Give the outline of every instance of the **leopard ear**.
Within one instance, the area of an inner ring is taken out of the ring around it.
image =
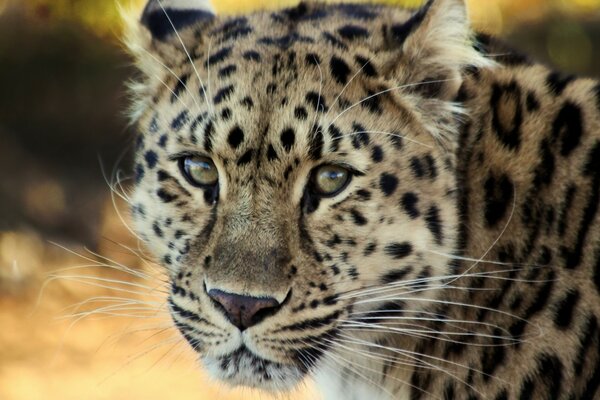
[[[464,0],[430,0],[406,21],[398,24],[392,24],[389,28],[389,35],[392,46],[396,49],[400,48],[401,56],[396,58],[393,73],[395,79],[428,97],[433,97],[445,100],[453,99],[457,93],[462,83],[461,72],[467,66],[481,67],[494,65],[493,61],[487,59],[475,49],[473,41],[473,33],[470,27],[466,6]]]
[[[149,0],[142,14],[141,22],[150,32],[153,38],[162,41],[181,29],[198,22],[212,20],[215,16],[215,11],[209,0]]]

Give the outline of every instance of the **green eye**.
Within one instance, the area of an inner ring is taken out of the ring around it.
[[[316,193],[325,197],[337,195],[340,192],[347,186],[351,179],[351,173],[345,168],[335,165],[325,165],[317,168],[313,173],[312,182]]]
[[[212,160],[206,157],[198,156],[188,156],[180,159],[180,166],[183,176],[193,185],[203,187],[216,185],[218,181],[218,171]]]

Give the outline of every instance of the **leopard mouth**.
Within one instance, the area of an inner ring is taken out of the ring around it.
[[[291,390],[304,378],[307,372],[306,369],[294,364],[285,364],[271,361],[257,355],[251,351],[244,345],[243,345],[236,350],[228,355],[216,357],[203,357],[203,361],[210,374],[215,378],[232,386],[241,386],[252,387],[272,391]]]

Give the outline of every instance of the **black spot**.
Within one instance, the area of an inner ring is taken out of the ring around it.
[[[441,245],[443,241],[442,228],[442,223],[440,219],[439,213],[439,209],[435,206],[431,206],[427,212],[424,219],[428,228],[432,234],[435,240],[436,244]]]
[[[238,159],[237,164],[238,166],[242,166],[247,164],[251,162],[253,155],[253,150],[251,149],[247,151]]]
[[[157,192],[158,197],[165,203],[169,203],[177,199],[179,197],[176,195],[172,194],[161,188]]]
[[[393,146],[398,150],[402,149],[403,145],[403,138],[401,134],[397,133],[393,133],[393,134],[388,136]]]
[[[325,40],[334,46],[342,50],[348,50],[348,46],[344,43],[335,37],[335,36],[328,32],[324,32],[322,35]]]
[[[380,188],[385,196],[389,196],[393,194],[396,190],[399,182],[397,177],[391,174],[387,173],[382,173],[380,177],[379,184]]]
[[[252,28],[248,26],[238,26],[234,29],[232,29],[225,33],[223,35],[221,39],[222,42],[227,42],[225,41],[236,39],[247,36],[253,32]]]
[[[362,108],[368,109],[372,113],[377,114],[381,114],[383,111],[380,100],[382,95],[369,90],[366,97],[360,102]]]
[[[320,127],[313,127],[309,147],[309,157],[313,160],[317,160],[322,157],[322,154],[324,142],[323,134]]]
[[[499,139],[504,145],[513,150],[519,148],[521,141],[521,128],[523,121],[521,102],[521,90],[514,81],[507,85],[493,84],[490,106],[492,110],[492,126]]]
[[[557,96],[562,94],[564,90],[571,82],[575,80],[575,76],[571,75],[565,75],[559,72],[553,72],[548,75],[546,80],[546,84],[548,87],[551,93]]]
[[[365,127],[357,123],[353,123],[352,130],[353,128],[352,137],[352,144],[354,148],[359,149],[364,146],[368,146],[370,142],[369,134]]]
[[[254,106],[254,104],[251,98],[249,97],[245,97],[241,102],[242,105],[248,109],[246,110],[251,110]]]
[[[570,290],[556,305],[556,311],[554,317],[554,321],[557,326],[562,329],[568,328],[573,318],[573,313],[578,301],[580,296],[579,291],[575,290]]]
[[[555,275],[554,271],[549,271],[548,275],[545,280],[541,287],[538,291],[530,296],[533,300],[531,304],[527,308],[525,312],[524,319],[528,319],[539,312],[545,307],[550,297],[554,284]]]
[[[323,98],[319,94],[319,93],[311,91],[307,93],[306,97],[305,97],[307,102],[318,112],[327,112],[328,109],[325,103]]]
[[[247,52],[243,53],[243,57],[245,60],[259,62],[261,61],[261,56],[258,52],[254,51],[245,51]]]
[[[272,144],[269,144],[267,152],[267,158],[269,161],[273,161],[278,159],[278,156],[276,151]]]
[[[420,212],[417,207],[419,200],[418,196],[414,193],[408,192],[402,196],[400,204],[404,210],[409,216],[410,218],[415,219],[420,216]]]
[[[158,161],[158,157],[156,153],[150,150],[145,153],[144,158],[149,169],[150,168],[151,169],[155,167]]]
[[[145,174],[145,172],[144,167],[140,164],[136,164],[135,169],[135,182],[139,184],[143,178]]]
[[[360,4],[338,4],[330,6],[338,10],[343,14],[348,17],[361,20],[371,20],[377,17],[379,15],[374,12],[367,6]]]
[[[295,142],[295,134],[293,129],[289,128],[287,128],[281,133],[280,137],[281,143],[286,152],[290,152]]]
[[[330,70],[332,75],[338,83],[342,84],[346,84],[348,80],[348,76],[351,71],[349,67],[346,62],[342,59],[335,56],[331,58],[330,65]]]
[[[172,104],[179,99],[180,94],[185,90],[186,90],[186,85],[188,80],[190,76],[190,74],[185,74],[179,78],[171,96],[171,102]]]
[[[428,174],[428,177],[432,179],[436,178],[438,173],[435,160],[431,154],[426,154],[428,155],[424,156],[423,160],[426,166]]]
[[[369,201],[372,197],[372,195],[370,191],[363,189],[359,189],[356,193],[357,199],[362,202],[367,201]]]
[[[226,87],[219,90],[214,97],[213,101],[214,105],[217,105],[224,101],[228,99],[235,90],[234,86],[232,85]]]
[[[565,157],[569,156],[571,153],[580,143],[583,132],[581,109],[571,102],[567,102],[562,108],[559,113],[553,124],[553,135],[556,140],[561,139],[561,155]]]
[[[508,400],[508,393],[506,389],[502,389],[495,398],[494,400]]]
[[[338,34],[345,39],[353,40],[359,38],[364,38],[369,36],[369,31],[362,26],[352,25],[347,25],[338,29]]]
[[[580,377],[584,369],[584,365],[586,357],[590,352],[590,347],[595,338],[598,336],[598,322],[595,315],[588,315],[585,325],[579,335],[579,346],[576,357],[573,362],[573,367],[576,375]]]
[[[429,0],[421,9],[408,19],[405,23],[393,25],[391,28],[391,34],[393,38],[399,45],[403,44],[410,34],[412,34],[422,22],[426,15],[433,1]]]
[[[233,149],[237,149],[243,141],[244,139],[244,133],[242,129],[238,126],[235,126],[230,132],[228,136],[228,142]]]
[[[154,232],[157,237],[163,237],[164,235],[164,234],[158,223],[158,222],[155,221],[152,226]]]
[[[176,132],[180,130],[185,124],[189,122],[189,116],[188,111],[182,111],[176,118],[175,117],[171,123],[171,128]]]
[[[485,194],[485,210],[484,208],[485,219],[488,227],[494,227],[497,223],[503,219],[510,206],[510,202],[513,197],[514,191],[514,186],[510,179],[505,175],[503,175],[498,178],[490,174],[484,185]]]
[[[303,107],[296,107],[294,111],[294,114],[297,119],[302,120],[306,120],[308,116],[307,110]]]
[[[506,347],[500,338],[502,334],[499,328],[495,328],[492,333],[493,336],[492,341],[492,346],[485,349],[482,353],[482,358],[481,360],[483,376],[484,381],[489,381],[498,367],[502,365],[506,356],[505,346]]]
[[[164,135],[161,135],[157,143],[159,147],[164,148],[165,148],[168,140],[168,136],[166,134],[162,134]]]
[[[540,144],[539,154],[540,158],[540,162],[538,167],[536,169],[533,183],[536,190],[539,190],[543,186],[549,185],[551,182],[556,168],[555,163],[555,158],[553,153],[552,148],[548,140],[544,139]]]
[[[417,157],[412,157],[410,163],[410,167],[412,171],[414,176],[417,178],[423,178],[425,175],[425,169],[421,161],[422,160]]]
[[[530,112],[536,111],[540,108],[540,104],[539,101],[536,96],[533,92],[529,92],[527,96],[526,101],[527,110]]]
[[[142,18],[143,25],[147,27],[155,38],[161,41],[174,33],[174,30],[179,31],[188,26],[201,21],[207,21],[215,18],[211,13],[199,10],[177,10],[167,7],[166,12],[159,8],[149,12],[145,12]]]
[[[364,249],[363,254],[365,257],[369,256],[375,252],[377,246],[376,243],[370,242]]]
[[[399,243],[395,242],[396,243],[391,243],[386,245],[384,250],[387,255],[395,259],[400,259],[409,256],[412,252],[412,246],[410,243],[406,242]]]
[[[267,95],[271,95],[274,94],[277,89],[277,85],[273,83],[271,83],[267,85],[266,90]]]
[[[370,77],[375,77],[378,75],[376,70],[373,66],[370,60],[364,57],[357,55],[355,59],[358,65],[361,69],[364,74]]]
[[[215,64],[217,64],[223,61],[231,55],[231,53],[232,47],[226,47],[221,49],[215,53],[209,56],[207,61],[207,65],[211,66]]]
[[[451,380],[447,380],[445,384],[443,398],[445,400],[455,400],[455,395],[454,382]]]
[[[296,32],[277,38],[269,37],[264,37],[258,40],[259,45],[260,44],[276,46],[282,49],[287,49],[292,45],[297,42],[309,43],[313,43],[314,41],[311,37],[303,36]]]
[[[214,124],[211,120],[205,127],[204,136],[204,147],[206,151],[210,152],[212,149],[212,140],[214,133],[215,129],[214,128]]]
[[[388,272],[383,276],[379,279],[382,284],[387,284],[395,282],[402,281],[408,274],[412,272],[412,267],[409,266],[398,270],[393,270],[389,272]]]
[[[373,146],[371,153],[371,157],[372,161],[378,163],[382,161],[383,159],[383,151],[381,147],[376,145],[377,146]]]
[[[321,64],[321,62],[320,58],[317,54],[313,53],[310,53],[305,56],[305,61],[307,65],[312,66],[317,66]]]
[[[358,210],[354,209],[353,208],[350,212],[353,220],[356,225],[362,226],[367,225],[368,221]]]
[[[226,78],[230,76],[237,71],[237,66],[233,64],[231,65],[229,65],[220,69],[218,74],[220,78]]]
[[[224,108],[221,113],[221,118],[225,121],[229,120],[231,117],[232,113],[230,108]]]

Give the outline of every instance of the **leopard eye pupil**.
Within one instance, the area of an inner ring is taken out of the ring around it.
[[[216,184],[218,180],[218,172],[216,167],[210,158],[195,156],[190,156],[182,159],[181,169],[183,174],[188,181],[194,185],[199,186],[212,186]]]

